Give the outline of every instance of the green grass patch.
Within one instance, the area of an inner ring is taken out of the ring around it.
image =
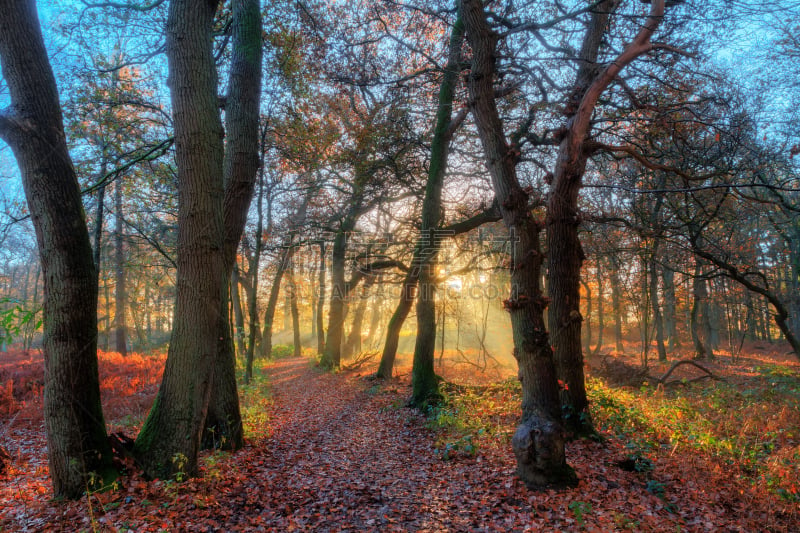
[[[239,388],[240,404],[245,439],[259,440],[269,437],[271,433],[270,419],[273,400],[271,396],[271,388],[268,375],[261,369],[255,369],[254,374],[249,384],[241,384]]]

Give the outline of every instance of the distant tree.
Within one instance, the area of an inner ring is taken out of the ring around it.
[[[111,453],[101,406],[97,360],[97,282],[91,247],[77,180],[66,143],[58,92],[43,40],[34,1],[27,0],[8,5],[0,12],[0,60],[11,98],[11,107],[0,111],[0,137],[12,147],[20,168],[26,196],[36,233],[44,280],[44,345],[45,365],[44,415],[48,442],[49,473],[52,479],[55,497],[78,498],[87,489],[90,473],[106,476],[112,472]]]

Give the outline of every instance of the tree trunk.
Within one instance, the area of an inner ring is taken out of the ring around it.
[[[593,11],[582,45],[578,70],[571,95],[565,109],[568,116],[568,128],[560,144],[554,169],[546,216],[548,273],[549,279],[548,291],[551,301],[549,309],[549,321],[554,349],[557,374],[565,385],[560,394],[565,426],[576,436],[594,434],[588,410],[581,345],[580,272],[584,256],[578,235],[580,220],[578,212],[578,198],[588,158],[585,143],[591,131],[591,117],[599,97],[617,73],[602,68],[598,61],[600,47],[608,28],[609,17],[619,4],[614,0],[605,0]],[[616,71],[625,66],[621,61]]]
[[[649,285],[650,298],[653,311],[653,317],[656,334],[656,345],[659,361],[663,362],[667,361],[667,356],[665,347],[663,322],[660,303],[658,293],[658,264],[656,260],[656,254],[658,247],[658,241],[656,241],[650,260],[650,287]]]
[[[125,274],[125,266],[123,226],[122,195],[122,176],[118,176],[114,185],[115,211],[115,229],[114,233],[115,255],[115,338],[114,349],[123,356],[127,356],[127,325],[126,318],[127,296]]]
[[[197,461],[211,393],[220,335],[221,313],[227,281],[223,253],[224,238],[223,215],[223,131],[218,108],[216,67],[212,46],[212,28],[217,2],[197,2],[185,0],[172,0],[169,5],[166,38],[166,49],[169,66],[169,82],[175,129],[175,145],[178,180],[177,289],[172,334],[162,382],[154,404],[136,442],[138,460],[149,477],[181,477],[197,475]]]
[[[146,341],[146,345],[150,346],[152,342],[152,316],[151,287],[150,280],[146,279],[144,283],[144,296],[145,310],[144,308],[145,316],[145,330],[144,330]]]
[[[412,269],[419,269],[419,274],[416,310],[417,314],[417,330],[412,371],[412,405],[422,407],[441,398],[438,385],[439,380],[434,371],[434,359],[436,324],[436,284],[437,258],[445,235],[439,230],[442,220],[442,193],[453,129],[451,123],[453,102],[461,68],[461,52],[464,35],[463,21],[460,16],[455,21],[450,38],[448,56],[439,92],[435,126],[431,147],[431,155],[421,217],[421,226],[417,246],[416,262],[412,264]]]
[[[283,317],[283,325],[280,331],[288,331],[290,327],[291,315],[291,281],[289,278],[286,289],[284,292]]]
[[[373,298],[369,323],[369,329],[365,344],[370,350],[375,348],[375,340],[377,337],[377,332],[380,326],[382,310],[383,310],[383,283],[381,279],[376,280],[377,287],[377,293]]]
[[[259,116],[262,52],[262,28],[259,0],[232,0],[232,52],[228,94],[225,107],[226,125],[226,145],[223,164],[224,199],[223,204],[223,251],[224,287],[228,288],[236,258],[236,251],[244,229],[248,209],[253,195],[259,163]],[[220,446],[226,449],[239,449],[244,445],[235,370],[235,351],[230,328],[230,291],[224,290],[219,320],[217,321],[218,345],[211,399],[204,433],[205,447]],[[234,285],[230,290],[238,290]]]
[[[418,279],[418,270],[412,268],[406,275],[401,286],[401,295],[397,306],[387,326],[386,337],[383,350],[376,377],[380,379],[392,379],[393,372],[399,340],[401,330],[414,302]]]
[[[294,240],[298,230],[305,222],[310,194],[308,192],[291,221],[292,228],[284,240],[276,271],[264,316],[264,323],[259,350],[262,357],[270,357],[272,350],[272,338],[274,317],[277,306],[281,282],[284,274],[291,263],[296,247]],[[248,356],[246,372],[246,382],[252,375],[252,359],[248,351]]]
[[[234,316],[234,335],[236,348],[240,357],[245,354],[244,337],[244,317],[242,303],[240,295],[240,277],[238,265],[234,262],[231,278],[230,285],[231,302]]]
[[[203,449],[239,449],[244,445],[243,434],[236,379],[235,353],[229,318],[229,307],[230,299],[229,292],[225,290],[220,305],[217,326],[218,337],[217,354],[215,359],[214,376],[211,400],[209,404],[201,445]]]
[[[297,287],[295,277],[294,263],[293,261],[290,268],[288,288],[290,300],[290,312],[292,321],[293,341],[294,356],[299,357],[302,352],[300,328],[299,313],[297,298]]]
[[[107,478],[112,472],[111,455],[101,406],[97,358],[97,276],[78,183],[66,144],[58,92],[39,26],[35,1],[22,1],[0,10],[0,60],[11,103],[10,107],[0,111],[0,136],[12,149],[19,165],[24,189],[36,235],[44,279],[43,347],[45,363],[44,411],[49,467],[55,498],[78,498],[87,489],[90,472]]]
[[[320,241],[319,245],[320,251],[320,258],[318,282],[318,290],[319,290],[315,317],[317,333],[317,350],[320,357],[324,352],[325,341],[324,318],[325,297],[326,287],[326,247],[324,241]]]
[[[366,309],[366,305],[369,298],[369,290],[375,284],[377,277],[374,275],[369,275],[360,291],[360,295],[358,303],[353,313],[353,317],[350,332],[345,341],[343,349],[343,357],[349,357],[362,351],[362,345],[363,320]]]
[[[560,422],[560,407],[554,361],[544,323],[544,310],[548,302],[541,294],[540,277],[543,258],[539,243],[540,224],[532,219],[528,195],[520,186],[516,174],[516,157],[507,143],[494,98],[495,62],[498,35],[490,30],[482,4],[477,0],[461,0],[461,13],[473,54],[469,85],[472,113],[475,119],[492,183],[502,216],[511,236],[511,296],[504,303],[511,316],[515,356],[519,365],[519,377],[522,384],[522,419],[511,441],[517,461],[517,473],[529,487],[570,484],[576,481],[574,471],[567,465],[564,452],[565,434]]]
[[[102,234],[104,225],[105,199],[105,181],[103,181],[97,190],[97,212],[94,230],[94,237],[93,260],[98,280],[98,288],[101,269]],[[107,160],[105,146],[102,155],[100,172],[99,177],[101,180],[107,172]]]
[[[111,324],[110,320],[111,310],[111,301],[109,284],[107,277],[104,277],[103,289],[105,304],[105,316],[104,320],[105,326],[105,330],[103,340],[103,351],[109,352],[110,348],[110,340]]]
[[[596,345],[592,353],[595,355],[599,354],[603,345],[603,338],[605,326],[604,304],[603,293],[603,274],[602,263],[598,257],[596,268],[596,280],[598,288],[597,308],[598,320],[598,332]]]
[[[356,218],[355,213],[357,207],[353,206],[348,214],[344,218],[335,236],[331,256],[331,280],[332,288],[329,309],[329,315],[327,333],[323,354],[320,364],[324,369],[338,369],[341,362],[341,352],[344,329],[345,305],[347,289],[345,278],[347,236],[355,227]]]
[[[677,334],[677,306],[675,290],[674,271],[666,265],[662,269],[662,278],[664,294],[664,322],[665,332],[667,339],[669,351],[673,351],[680,347],[680,340]]]
[[[250,274],[252,278],[249,288],[248,295],[248,305],[249,337],[245,359],[246,363],[245,378],[245,383],[249,383],[252,378],[255,349],[260,330],[258,318],[257,289],[258,291],[260,260],[263,236],[263,202],[265,189],[264,182],[264,171],[262,166],[259,178],[259,193],[257,199],[257,222],[255,236],[255,242],[252,261],[250,265]],[[263,338],[259,342],[263,342]]]
[[[618,355],[623,353],[622,334],[622,322],[623,318],[622,301],[622,293],[621,284],[619,276],[619,270],[620,266],[619,262],[616,258],[612,258],[611,270],[609,274],[612,296],[612,305],[614,317],[614,326],[615,350]]]
[[[275,275],[270,291],[266,307],[264,312],[263,325],[261,336],[261,343],[259,347],[259,352],[262,357],[271,357],[272,348],[273,324],[277,307],[282,279],[287,269],[294,250],[294,245],[290,243],[285,245],[279,257]],[[246,382],[252,375],[252,367],[253,361],[248,358],[246,373]]]
[[[702,274],[701,264],[697,262],[693,279],[693,295],[694,299],[691,314],[691,334],[693,343],[695,350],[695,358],[700,359],[708,358],[713,360],[713,353],[710,352],[707,346],[708,332],[708,319],[707,292],[706,281]]]
[[[585,326],[583,334],[584,352],[588,354],[591,353],[591,345],[592,329],[591,325],[592,305],[592,299],[591,288],[588,282],[582,282],[586,295],[586,305]]]
[[[318,272],[320,266],[318,262],[316,265],[316,269],[312,266],[309,277],[310,291],[311,315],[311,335],[312,339],[317,339],[317,323],[316,319],[317,313],[317,281],[314,276],[314,272]]]

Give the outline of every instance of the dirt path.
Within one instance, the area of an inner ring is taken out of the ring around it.
[[[515,478],[513,454],[506,435],[482,439],[477,454],[444,461],[435,446],[438,436],[418,413],[402,406],[410,392],[406,382],[377,383],[353,372],[325,373],[313,367],[309,359],[284,359],[268,364],[272,403],[265,418],[269,437],[250,442],[237,453],[204,452],[204,477],[177,484],[170,481],[145,481],[135,467],[121,477],[115,489],[73,502],[51,502],[42,446],[17,446],[12,474],[0,479],[0,531],[225,532],[237,531],[500,532],[549,531],[797,531],[796,514],[786,515],[753,497],[741,484],[724,482],[731,477],[723,472],[712,472],[693,454],[664,463],[658,460],[648,474],[624,471],[617,463],[627,452],[615,438],[603,444],[586,441],[569,443],[566,457],[579,476],[579,485],[568,490],[529,491]],[[38,426],[17,434],[39,434],[44,430]]]
[[[241,504],[245,513],[235,513],[267,528],[282,531],[546,531],[573,530],[579,527],[569,493],[550,491],[531,493],[514,477],[511,448],[483,450],[475,457],[462,457],[454,461],[443,461],[434,448],[434,435],[414,411],[401,407],[409,392],[404,384],[377,385],[352,373],[326,374],[312,368],[307,359],[287,359],[276,362],[268,368],[275,400],[271,439],[246,452],[254,455],[251,461],[259,466],[254,477],[240,487],[248,496]],[[583,501],[584,516],[593,505],[592,517],[582,516],[589,531],[612,531],[628,523],[649,530],[675,530],[675,518],[663,509],[662,502],[636,485],[635,478],[624,482],[627,487],[604,478],[605,465],[595,465],[590,481],[583,481],[576,491],[589,490],[586,498],[603,496],[604,501]],[[594,447],[593,454],[607,454],[596,444],[582,444]]]
[[[262,475],[270,481],[255,491],[267,515],[265,525],[287,530],[355,530],[440,531],[448,529],[471,530],[469,518],[457,512],[459,497],[452,491],[452,469],[438,458],[420,418],[405,409],[396,408],[401,395],[396,386],[385,392],[365,380],[350,374],[324,374],[312,368],[307,359],[286,359],[274,363],[269,370],[275,403],[272,421],[273,433],[260,450],[265,467]]]

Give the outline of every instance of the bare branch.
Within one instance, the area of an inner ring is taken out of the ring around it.
[[[140,5],[131,3],[109,2],[92,3],[85,0],[81,0],[85,7],[85,10],[99,8],[104,8],[125,9],[143,12],[149,11],[156,8],[164,3],[166,0],[156,0],[149,4]]]

